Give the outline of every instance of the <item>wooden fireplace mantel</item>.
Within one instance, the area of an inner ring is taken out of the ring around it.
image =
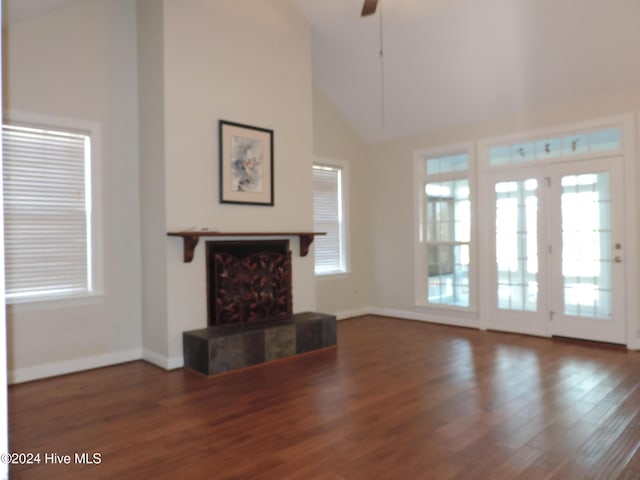
[[[308,254],[309,247],[317,235],[326,235],[326,232],[225,232],[200,230],[201,231],[182,231],[168,232],[167,235],[172,236],[182,237],[183,241],[183,260],[186,264],[192,261],[195,249],[199,241],[200,237],[280,237],[285,236],[292,237],[299,236],[300,244],[300,256],[303,257]]]

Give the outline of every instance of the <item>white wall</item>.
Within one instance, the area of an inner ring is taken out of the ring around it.
[[[4,308],[0,313],[0,385],[2,390],[0,392],[0,452],[9,452],[8,437],[8,415],[7,380],[7,352],[6,329],[6,312]],[[4,248],[4,242],[0,242],[0,301],[3,305],[5,301],[5,286],[4,277],[5,271]],[[3,463],[0,467],[0,479],[7,479],[9,474],[9,467],[7,463]],[[3,216],[4,209],[2,205],[4,197],[3,192],[3,186],[0,185],[0,212]],[[0,238],[4,238],[4,222],[0,222]],[[2,18],[2,0],[0,0],[0,23]],[[3,83],[2,78],[0,78],[0,92],[4,91],[1,88]],[[3,105],[2,95],[0,93],[0,105]],[[2,46],[2,40],[0,37],[0,49]],[[3,148],[0,144],[0,154]],[[3,168],[0,164],[0,174]],[[0,67],[0,75],[2,72],[2,67]]]
[[[288,0],[261,2],[245,0],[183,0],[179,2],[167,0],[163,2],[164,125],[165,232],[196,226],[213,228],[223,231],[311,231],[313,226],[311,185],[312,145],[312,115],[310,33],[306,21]],[[219,118],[274,130],[275,207],[220,204],[218,198],[218,150],[217,127]],[[206,327],[205,241],[199,242],[192,263],[182,263],[182,239],[163,237],[167,247],[164,256],[153,259],[166,265],[166,290],[163,296],[159,290],[157,301],[166,300],[166,324],[157,327],[166,329],[168,344],[165,349],[148,340],[147,327],[153,320],[145,313],[145,358],[170,368],[182,365],[182,331]],[[312,255],[300,259],[298,252],[298,238],[292,238],[293,266],[293,311],[315,310],[315,290]]]
[[[366,146],[320,93],[312,91],[309,26],[289,0],[258,2],[251,0],[81,0],[50,14],[10,26],[6,33],[4,74],[7,109],[82,119],[102,125],[104,295],[98,302],[81,305],[48,305],[8,308],[9,365],[15,380],[24,380],[142,356],[167,368],[182,365],[181,331],[206,326],[204,242],[199,243],[192,263],[182,263],[182,240],[165,236],[168,230],[197,226],[226,230],[269,231],[312,230],[311,164],[314,156],[348,161],[350,166],[351,275],[315,281],[312,256],[298,257],[298,238],[292,238],[295,311],[320,310],[347,316],[369,310],[412,316],[416,311],[413,305],[413,206],[412,155],[415,150],[635,111],[640,107],[640,91],[619,92],[469,125]],[[217,120],[224,119],[275,130],[275,207],[221,205],[218,200]]]
[[[129,0],[83,0],[44,16],[9,26],[5,31],[4,65],[5,109],[98,122],[101,128],[102,202],[102,242],[104,261],[104,296],[83,304],[47,304],[8,307],[8,339],[10,380],[19,381],[140,357],[141,334],[139,201],[138,172],[135,4]]]
[[[340,319],[367,313],[371,302],[372,269],[371,234],[370,184],[369,163],[366,144],[361,140],[335,108],[318,89],[313,89],[313,141],[314,157],[329,161],[334,160],[348,162],[349,173],[348,198],[349,196],[348,229],[347,237],[349,244],[348,248],[350,272],[345,275],[316,277],[317,310],[322,312],[334,314]]]
[[[398,140],[369,145],[369,157],[371,162],[372,184],[371,208],[376,212],[372,217],[372,254],[374,283],[372,288],[373,312],[419,319],[429,319],[433,317],[414,305],[413,235],[414,230],[413,193],[413,152],[417,150],[476,141],[485,138],[593,120],[604,117],[637,112],[640,107],[640,90],[615,92],[570,103],[560,104],[545,108],[520,112],[513,115],[488,120],[482,123],[435,131]],[[640,214],[634,206],[629,206],[635,217],[635,230],[640,224]],[[630,345],[635,345],[638,339],[630,338]],[[637,275],[639,265],[631,265]],[[640,328],[639,324],[631,329],[638,332]],[[637,137],[638,128],[636,124],[634,131]],[[633,322],[638,323],[637,319],[631,318]]]
[[[142,277],[142,322],[144,357],[155,363],[162,364],[168,350],[167,311],[166,292],[167,284],[166,263],[164,259],[166,245],[165,156],[164,77],[164,13],[163,2],[155,0],[138,0],[137,5],[137,33],[139,120],[140,187]]]
[[[9,26],[6,35],[5,73],[8,109],[93,121],[100,125],[102,137],[102,199],[104,267],[104,296],[97,301],[80,304],[46,304],[9,308],[9,364],[15,380],[20,381],[142,357],[169,369],[182,364],[182,331],[206,326],[204,241],[198,246],[193,263],[182,263],[182,240],[165,236],[167,231],[192,226],[207,226],[230,231],[312,231],[312,107],[310,35],[306,21],[288,0],[261,2],[245,0],[82,0],[42,16]],[[221,205],[218,200],[217,120],[225,119],[275,130],[275,207]],[[291,238],[293,257],[293,302],[295,312],[316,309],[312,255],[299,258],[297,237]]]

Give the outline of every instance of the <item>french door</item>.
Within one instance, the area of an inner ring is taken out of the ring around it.
[[[622,158],[595,159],[508,170],[490,175],[491,196],[493,200],[491,256],[494,260],[491,274],[492,306],[487,327],[494,329],[547,336],[554,335],[617,343],[626,343],[624,299],[624,234]]]

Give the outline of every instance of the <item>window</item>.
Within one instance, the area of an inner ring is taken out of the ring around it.
[[[314,229],[318,232],[327,232],[322,236],[316,236],[314,241],[315,263],[315,275],[327,275],[344,273],[348,272],[346,256],[345,221],[346,204],[345,188],[347,172],[346,164],[336,165],[315,164],[313,168],[314,212]]]
[[[3,160],[6,262],[6,297],[9,302],[15,302],[85,295],[93,292],[92,271],[91,214],[91,135],[86,132],[11,124],[4,124],[3,129]]]
[[[417,302],[421,303],[469,308],[470,304],[470,258],[471,236],[471,201],[468,175],[469,163],[467,153],[441,156],[432,156],[428,154],[418,154],[420,213],[419,225],[421,225],[419,248],[423,250],[417,272]]]
[[[578,155],[596,154],[619,151],[622,146],[622,128],[614,127],[561,135],[557,135],[529,140],[524,142],[494,146],[490,148],[489,159],[491,166],[496,166],[541,160],[572,157]]]

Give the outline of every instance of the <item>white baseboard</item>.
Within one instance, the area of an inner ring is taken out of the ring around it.
[[[124,351],[74,359],[69,361],[49,363],[37,366],[13,369],[8,371],[8,384],[15,384],[34,380],[92,369],[142,359],[142,349],[134,349],[132,350]]]
[[[369,310],[370,314],[420,321],[447,325],[479,329],[479,323],[477,320],[454,317],[423,313],[414,311],[382,308],[374,307]]]
[[[168,366],[167,370],[171,370],[181,368],[184,366],[184,360],[182,356],[178,356],[180,357],[175,357],[169,358],[168,362]]]
[[[366,315],[370,313],[371,309],[367,307],[361,308],[342,311],[335,314],[338,321],[350,318]]]
[[[632,350],[640,350],[640,342],[638,338],[636,337],[631,337],[627,342],[627,346],[626,344],[627,349]]]
[[[150,363],[166,370],[171,370],[183,367],[184,364],[182,356],[176,357],[169,357],[147,349],[144,349],[142,353],[142,359]]]
[[[72,360],[10,370],[8,372],[8,384],[14,384],[96,368],[142,359],[165,370],[170,370],[182,368],[184,364],[182,356],[169,357],[147,349],[135,349],[131,350],[80,358]],[[441,317],[412,311],[372,307],[364,307],[356,309],[347,310],[336,313],[336,319],[341,320],[371,314],[457,326],[478,328],[477,321],[447,317]],[[640,349],[638,342],[628,348]]]

